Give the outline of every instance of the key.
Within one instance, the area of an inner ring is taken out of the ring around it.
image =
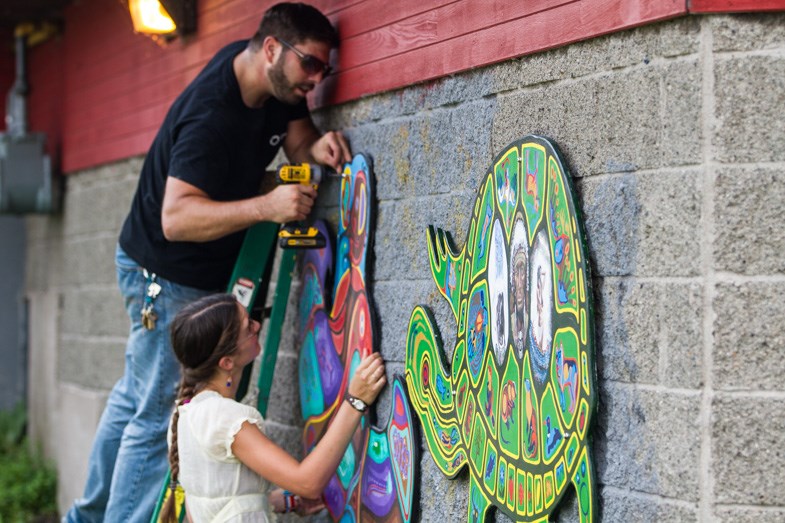
[[[154,330],[157,316],[153,310],[151,305],[143,307],[141,313],[142,319],[142,323],[143,327],[147,330]]]

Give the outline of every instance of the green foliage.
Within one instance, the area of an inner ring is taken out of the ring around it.
[[[40,452],[30,447],[25,438],[26,413],[24,405],[19,404],[13,411],[0,412],[0,523],[28,523],[34,521],[55,520],[57,514],[56,499],[56,490],[57,480],[54,468],[41,457]]]

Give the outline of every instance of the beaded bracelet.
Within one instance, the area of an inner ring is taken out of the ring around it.
[[[283,490],[284,508],[284,513],[288,513],[293,511],[297,509],[299,505],[299,498],[297,495],[293,494],[287,490]]]

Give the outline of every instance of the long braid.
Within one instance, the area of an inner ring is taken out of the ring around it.
[[[194,384],[188,383],[188,378],[190,373],[184,372],[179,388],[176,406],[172,415],[171,428],[171,440],[168,457],[170,469],[169,496],[162,508],[159,519],[160,523],[177,523],[176,504],[176,498],[175,494],[177,487],[179,475],[178,425],[179,417],[179,407],[189,402],[197,394],[197,388]]]
[[[175,494],[178,482],[180,469],[178,443],[179,407],[187,403],[202,390],[209,379],[214,373],[220,358],[234,351],[240,328],[237,301],[230,295],[220,294],[205,297],[184,307],[177,315],[171,325],[172,346],[181,366],[182,375],[171,423],[171,441],[169,451],[170,476],[169,495],[160,513],[159,523],[177,523],[176,504]]]

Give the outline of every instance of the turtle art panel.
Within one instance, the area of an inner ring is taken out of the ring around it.
[[[406,381],[412,404],[421,421],[430,453],[443,473],[452,479],[466,466],[471,477],[467,519],[472,522],[483,521],[492,505],[516,521],[547,522],[571,483],[576,491],[581,522],[595,521],[596,497],[589,428],[596,402],[591,296],[585,239],[568,172],[554,144],[539,136],[528,136],[507,146],[494,160],[479,189],[465,243],[460,251],[454,248],[447,233],[429,226],[427,236],[429,262],[436,285],[449,303],[457,324],[456,343],[449,366],[432,315],[421,305],[413,310],[408,328],[406,352]]]
[[[363,155],[357,155],[344,169],[341,185],[340,218],[334,263],[329,241],[325,249],[305,251],[302,261],[303,288],[299,305],[300,330],[302,337],[299,364],[299,382],[301,411],[305,420],[304,445],[307,454],[321,439],[343,400],[351,377],[362,358],[373,351],[376,340],[372,302],[366,279],[367,257],[372,236],[372,175],[369,163]],[[411,522],[414,490],[414,466],[417,461],[417,450],[414,444],[413,422],[403,378],[397,375],[392,381],[391,411],[385,425],[380,428],[370,426],[369,415],[365,414],[336,472],[325,489],[323,497],[333,521],[345,521]],[[327,277],[334,273],[334,285],[328,289]],[[318,222],[317,227],[329,238],[325,225]]]

